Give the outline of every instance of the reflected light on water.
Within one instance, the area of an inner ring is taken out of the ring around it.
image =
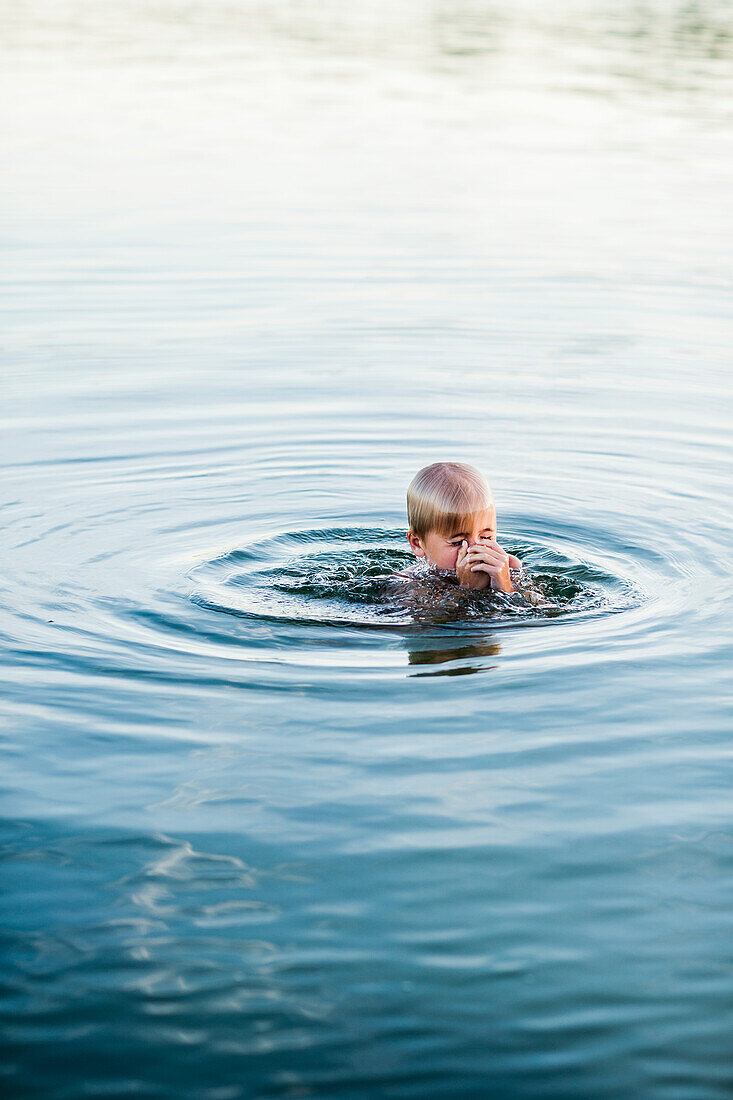
[[[733,221],[733,17],[729,2],[680,0],[249,2],[245,0],[0,0],[0,165],[5,216],[0,223],[0,531],[0,768],[2,780],[0,927],[0,1072],[5,1094],[53,1099],[134,1094],[172,1100],[257,1100],[303,1096],[347,1100],[591,1100],[730,1100],[731,1002],[731,497],[730,244]],[[559,615],[414,616],[377,603],[373,570],[403,562],[406,486],[419,467],[444,458],[484,468],[496,492],[500,536],[569,599]]]

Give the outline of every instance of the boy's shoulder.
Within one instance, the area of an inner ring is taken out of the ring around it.
[[[416,563],[409,565],[398,571],[391,574],[390,573],[389,580],[399,581],[402,580],[414,580],[425,570]]]
[[[426,567],[425,563],[420,560],[390,575],[388,579],[397,583],[408,583],[412,584],[443,587],[447,585],[453,587],[458,584],[456,574],[449,570],[439,570],[433,567]]]

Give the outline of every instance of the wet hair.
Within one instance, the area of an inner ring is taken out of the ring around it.
[[[493,497],[490,486],[480,471],[469,465],[453,462],[438,462],[425,467],[418,472],[412,480],[407,491],[407,506],[409,527],[412,533],[423,539],[432,530],[445,537],[468,527],[470,518],[493,505]]]

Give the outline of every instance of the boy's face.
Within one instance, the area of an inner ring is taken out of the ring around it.
[[[408,540],[413,551],[417,557],[424,557],[438,569],[455,571],[457,558],[461,545],[465,540],[469,547],[478,542],[496,538],[496,513],[493,504],[484,511],[475,513],[460,530],[443,535],[431,530],[423,539],[408,531]]]

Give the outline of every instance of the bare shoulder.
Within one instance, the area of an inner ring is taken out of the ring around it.
[[[388,579],[398,581],[402,580],[409,581],[414,581],[420,577],[424,571],[415,564],[411,564],[400,570],[391,574]]]

